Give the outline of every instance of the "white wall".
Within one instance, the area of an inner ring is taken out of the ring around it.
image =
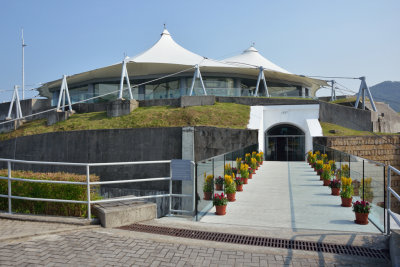
[[[322,129],[318,121],[319,115],[319,104],[315,105],[287,105],[265,106],[251,106],[250,118],[248,126],[249,129],[257,129],[259,132],[259,149],[264,152],[264,138],[265,132],[275,125],[284,124],[291,124],[301,129],[305,134],[305,150],[306,152],[312,149],[312,136],[322,136]]]

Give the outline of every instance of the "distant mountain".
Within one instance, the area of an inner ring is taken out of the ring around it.
[[[400,112],[400,82],[398,81],[385,81],[383,82],[370,87],[370,90],[373,96],[374,100],[380,102],[384,102],[390,105],[390,107],[396,111],[396,112]]]

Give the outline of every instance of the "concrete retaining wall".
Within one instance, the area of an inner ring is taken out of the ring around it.
[[[139,101],[139,107],[161,106],[183,107],[196,106],[210,105],[214,105],[215,103],[216,97],[214,96],[182,96],[182,97],[175,99],[161,99],[143,100]]]
[[[272,105],[299,105],[314,104],[318,104],[319,102],[320,101],[309,99],[289,99],[277,98],[255,97],[225,97],[217,96],[216,99],[217,102],[228,103],[236,103],[238,104],[254,106],[259,105],[263,106]]]
[[[98,162],[154,161],[159,160],[182,159],[182,127],[176,127],[165,128],[114,129],[106,130],[93,130],[47,133],[38,135],[21,137],[0,142],[0,158],[6,158],[28,160],[89,163]],[[195,139],[194,143],[196,160],[207,158],[249,145],[257,141],[257,132],[249,130],[223,129],[211,127],[195,127]],[[153,164],[151,165],[115,166],[99,167],[91,167],[90,172],[99,176],[101,181],[163,177],[168,177],[170,173],[169,164]],[[169,187],[168,181],[147,183],[134,183],[105,185],[101,187],[101,193],[106,197],[117,197],[129,195],[144,195],[161,194],[167,192]],[[13,164],[12,169],[31,170],[41,172],[53,172],[60,171],[85,174],[85,167],[73,167]],[[159,216],[165,215],[168,210],[168,198],[158,198],[153,201],[157,203]],[[181,193],[182,188],[181,182],[174,182],[173,193]],[[173,208],[179,208],[180,202],[173,203]],[[6,163],[0,163],[0,168],[6,168]]]
[[[50,100],[46,99],[28,99],[20,101],[21,108],[23,116],[31,115],[38,112],[46,110],[50,108]],[[8,111],[10,106],[10,102],[0,104],[0,122],[4,122],[8,114]],[[0,124],[0,133],[8,132],[12,131],[16,129],[14,122],[7,122],[9,123]],[[48,114],[44,113],[38,115],[32,116],[23,120],[28,120],[28,121],[37,119],[46,118]],[[16,118],[16,107],[15,103],[14,103],[11,115],[11,118]],[[16,123],[19,125],[22,123]]]
[[[367,110],[362,110],[344,106],[343,105],[333,104],[321,101],[320,103],[319,120],[322,122],[326,122],[335,124],[352,129],[356,130],[365,131],[372,131],[373,127],[371,111]]]
[[[25,100],[21,100],[20,103],[23,116],[30,115],[37,112],[45,110],[50,108],[51,104],[51,101],[47,99],[27,99]],[[0,121],[5,120],[6,116],[7,116],[10,105],[10,102],[6,102],[8,103],[4,103],[0,104]],[[13,108],[13,109],[11,117],[14,118],[16,117],[16,107],[15,102]],[[30,120],[29,117],[28,120]]]
[[[195,127],[194,144],[195,142],[195,160],[198,161],[235,150],[246,147],[250,145],[258,143],[258,130],[248,130],[232,129],[209,127]]]

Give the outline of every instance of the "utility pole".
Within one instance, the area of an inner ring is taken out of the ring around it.
[[[27,46],[24,42],[23,29],[23,27],[21,31],[22,33],[22,100],[24,100],[25,96],[24,79],[24,50],[25,46]]]

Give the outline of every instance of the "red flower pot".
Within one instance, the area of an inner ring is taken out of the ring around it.
[[[226,205],[222,205],[224,206],[214,206],[216,207],[216,211],[215,214],[218,215],[225,215],[226,213]]]
[[[252,174],[256,174],[255,170],[253,170]]]
[[[252,179],[252,173],[249,173],[249,175],[248,179]]]
[[[203,192],[204,194],[204,198],[202,199],[207,200],[211,200],[212,194],[212,192]]]
[[[356,218],[355,223],[363,225],[365,225],[369,223],[368,218],[369,213],[357,213],[356,211],[355,216]]]
[[[340,205],[343,207],[351,207],[352,205],[352,198],[345,198],[341,197],[342,204]]]
[[[229,202],[234,202],[236,200],[235,197],[236,193],[227,193],[226,196],[227,194],[227,198]]]
[[[241,178],[243,182],[243,184],[248,184],[248,178]]]
[[[263,165],[263,161],[261,161],[260,164]]]
[[[223,190],[223,185],[221,184],[216,184],[215,186],[217,191],[219,191]]]
[[[322,182],[323,178],[322,175],[320,175],[320,179]]]
[[[330,180],[323,180],[323,186],[329,186],[330,184]]]
[[[331,188],[331,195],[338,196],[340,195],[340,188]]]
[[[243,184],[239,184],[241,185],[237,185],[237,191],[241,191],[239,192],[243,191]]]

